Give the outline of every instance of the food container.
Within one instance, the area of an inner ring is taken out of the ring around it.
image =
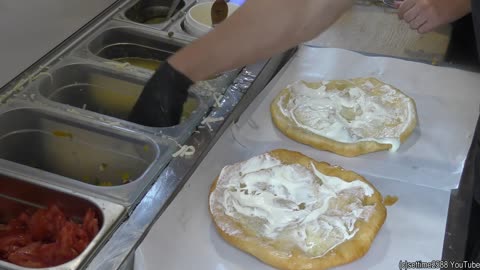
[[[75,190],[81,191],[118,202],[130,206],[138,198],[166,165],[172,153],[172,145],[167,142],[156,141],[142,134],[126,131],[116,130],[50,110],[17,104],[14,109],[7,110],[0,114],[0,167],[34,176],[39,176],[43,181]]]
[[[112,61],[116,61],[120,63],[128,63],[138,68],[146,69],[151,72],[157,68],[160,63],[165,61],[170,56],[187,43],[178,41],[174,41],[162,36],[161,34],[122,25],[123,26],[110,28],[100,32],[85,44],[89,54],[98,57],[100,61],[107,62]]]
[[[197,4],[190,8],[186,16],[184,23],[185,30],[190,34],[195,37],[199,37],[204,35],[212,30],[211,9],[213,2],[203,2]],[[228,3],[229,10],[228,17],[232,14],[237,10],[239,6],[232,3]]]
[[[81,221],[88,209],[92,209],[98,221],[99,227],[99,231],[86,248],[86,249],[75,258],[61,265],[48,268],[53,270],[58,269],[79,269],[85,265],[89,261],[96,250],[100,248],[120,220],[124,213],[124,207],[97,198],[76,194],[66,190],[46,184],[35,184],[39,179],[8,173],[2,170],[0,174],[0,224],[5,224],[10,220],[17,217],[27,209],[34,211],[38,209],[35,206],[47,207],[53,204],[60,208],[66,217],[75,221]],[[0,268],[16,270],[19,269],[34,269],[32,268],[22,267],[9,262],[0,260]]]
[[[200,124],[202,118],[207,112],[209,107],[207,100],[192,91],[183,107],[187,109],[182,117],[183,121],[173,127],[149,127],[128,121],[128,116],[149,77],[143,73],[138,73],[136,69],[127,69],[123,66],[112,65],[71,57],[63,60],[49,70],[48,74],[40,77],[26,87],[26,94],[31,100],[72,113],[78,116],[103,122],[129,129],[148,133],[158,137],[169,136],[179,143],[191,134],[196,126]]]
[[[164,25],[170,21],[167,18],[167,17],[172,0],[140,0],[132,6],[128,7],[125,11],[121,13],[121,18],[137,23],[161,28],[163,24]],[[184,0],[182,0],[177,7],[172,16],[174,16],[185,7],[186,3]]]

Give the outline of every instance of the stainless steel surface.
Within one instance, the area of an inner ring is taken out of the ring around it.
[[[209,116],[217,118],[225,117],[222,121],[212,124],[212,130],[205,127],[198,130],[186,141],[186,145],[191,145],[196,148],[195,155],[183,158],[174,158],[136,208],[131,214],[128,220],[120,226],[105,248],[101,250],[87,269],[118,269],[125,261],[128,256],[133,253],[155,221],[163,212],[210,149],[228,126],[241,114],[244,109],[265,86],[277,71],[279,67],[290,54],[282,54],[267,62],[246,67],[233,85],[227,89],[225,96],[221,102],[222,106],[213,110]],[[111,260],[104,260],[107,256]]]
[[[86,64],[71,64],[59,68],[51,72],[51,75],[40,78],[36,86],[40,95],[46,99],[59,103],[113,117],[126,120],[130,111],[141,92],[143,87],[143,81],[139,78],[123,76],[120,74],[113,73],[95,66]]]
[[[119,20],[127,21],[144,26],[163,30],[167,26],[178,17],[183,16],[183,12],[194,0],[181,0],[171,17],[167,19],[169,8],[173,5],[173,0],[136,0],[138,1],[133,1],[114,17]]]
[[[156,142],[144,135],[126,132],[114,131],[94,126],[91,123],[60,115],[54,112],[37,108],[16,106],[15,108],[4,112],[0,115],[0,166],[9,170],[23,172],[30,175],[42,176],[42,180],[72,189],[81,190],[128,204],[132,203],[139,196],[167,162],[172,150],[170,145]]]
[[[158,137],[169,136],[180,143],[187,138],[209,110],[208,99],[200,96],[193,92],[190,93],[190,100],[197,104],[195,109],[178,125],[171,127],[163,128],[143,126],[126,120],[130,111],[152,72],[145,70],[140,70],[131,66],[127,68],[123,65],[115,62],[101,63],[94,61],[74,57],[65,59],[49,69],[48,75],[44,75],[27,85],[24,91],[19,94],[30,101],[49,106],[58,108],[72,114],[95,121],[99,121]]]
[[[161,61],[165,61],[167,58],[187,43],[184,43],[169,39],[167,36],[163,37],[160,36],[151,32],[123,25],[123,27],[113,27],[101,33],[88,43],[87,48],[90,53],[104,59],[111,60],[122,58],[136,58],[151,59]]]
[[[166,28],[166,32],[167,30],[171,36],[179,38],[188,39],[192,40],[192,41],[196,39],[197,38],[193,36],[187,32],[184,26],[184,23],[185,17],[181,17],[173,22],[171,25]]]
[[[43,184],[34,184],[38,179],[7,173],[0,171],[1,182],[0,189],[0,194],[39,205],[48,205],[55,204],[70,218],[74,220],[81,220],[84,216],[88,208],[93,209],[98,217],[100,228],[99,232],[85,250],[79,256],[67,263],[50,269],[79,269],[85,264],[98,248],[100,248],[117,224],[124,212],[124,207],[106,201],[90,197],[72,193],[69,191]],[[26,207],[13,200],[9,200],[4,198],[0,198],[0,223],[8,222],[9,219],[14,218],[27,209]],[[4,261],[0,261],[0,269],[32,269],[17,266]]]
[[[0,88],[42,57],[53,48],[98,15],[105,9],[114,3],[116,0],[87,0],[83,1],[63,0],[46,0],[42,1],[0,1],[0,33],[1,37],[0,48]]]
[[[180,0],[173,0],[170,5],[169,10],[167,14],[166,19],[169,20],[177,9],[179,5],[182,1]]]
[[[4,194],[0,193],[0,200],[2,200],[11,201],[19,204],[20,205],[31,207],[38,209],[46,209],[47,207],[48,206],[33,203],[28,201],[17,198]],[[3,203],[2,206],[4,205]]]

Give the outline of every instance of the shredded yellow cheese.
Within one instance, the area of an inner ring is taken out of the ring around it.
[[[216,117],[206,117],[206,118],[202,120],[201,124],[204,125],[206,125],[209,129],[210,131],[214,131],[213,130],[210,124],[222,121],[225,119],[222,117],[214,118]]]
[[[185,145],[183,146],[182,146],[180,150],[179,150],[171,156],[175,158],[177,157],[181,157],[190,156],[194,155],[196,150],[194,146],[189,146]]]

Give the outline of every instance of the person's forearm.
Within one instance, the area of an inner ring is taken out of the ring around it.
[[[312,39],[328,27],[347,9],[351,6],[354,0],[249,0],[230,17],[211,32],[178,52],[168,60],[171,65],[194,81],[202,80],[212,75],[249,64],[264,59],[293,47],[302,42]]]

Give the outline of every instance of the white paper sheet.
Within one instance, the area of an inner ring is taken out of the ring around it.
[[[398,269],[399,260],[428,261],[441,259],[450,194],[449,189],[457,185],[474,128],[480,104],[480,79],[477,74],[391,59],[367,57],[347,51],[304,47],[249,107],[244,113],[238,123],[226,131],[205,158],[182,190],[153,227],[137,251],[136,270],[151,270],[162,269],[229,270],[252,269],[267,270],[272,268],[226,243],[216,232],[208,211],[208,197],[210,185],[224,166],[247,159],[255,155],[278,148],[285,148],[299,151],[318,160],[327,162],[361,173],[384,195],[394,195],[399,197],[399,201],[388,209],[387,219],[366,256],[352,263],[334,269],[340,270],[367,269],[375,270]],[[295,80],[343,79],[356,77],[374,76],[403,90],[417,101],[420,123],[414,134],[397,153],[377,153],[356,158],[346,158],[320,151],[294,142],[279,133],[272,125],[268,108],[271,100],[285,86]]]
[[[356,5],[350,10],[346,12],[331,26],[317,37],[306,43],[320,47],[340,48],[354,51],[393,56],[402,58],[422,60],[431,62],[434,60],[439,61],[443,61],[447,52],[451,34],[451,26],[447,25],[425,34],[420,34],[416,31],[412,31],[409,25],[403,21],[398,19],[398,15],[394,10],[377,6],[370,3],[370,5]]]
[[[342,165],[361,173],[447,190],[457,187],[465,158],[470,146],[479,111],[480,97],[480,75],[455,69],[438,67],[390,58],[370,57],[344,50],[303,47],[284,70],[279,80],[271,83],[247,109],[234,127],[234,136],[240,144],[256,149],[288,148],[303,152],[315,158]],[[317,150],[289,139],[276,129],[271,120],[270,104],[277,94],[289,84],[297,80],[315,81],[322,80],[343,79],[373,76],[400,89],[416,101],[419,123],[411,137],[394,153],[386,151],[348,158]]]
[[[229,129],[222,137],[192,176],[187,184],[155,224],[137,251],[135,270],[151,270],[164,269],[187,270],[269,270],[273,269],[253,257],[242,252],[226,243],[215,230],[208,211],[208,197],[210,185],[225,165],[241,161],[261,152],[247,150],[235,142]],[[399,260],[422,261],[440,260],[442,252],[443,240],[449,201],[449,192],[378,177],[366,176],[378,189],[384,195],[394,195],[399,197],[399,201],[394,205],[387,208],[387,218],[385,223],[366,256],[350,264],[334,269],[339,270],[369,269],[374,270],[397,269]]]

